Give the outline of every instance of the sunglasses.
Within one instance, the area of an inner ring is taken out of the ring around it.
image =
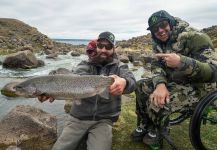
[[[110,50],[114,47],[113,46],[112,44],[107,44],[97,43],[97,47],[100,49],[103,49],[105,47],[106,50]]]
[[[152,27],[151,30],[154,34],[155,33],[158,32],[159,28],[164,29],[169,25],[169,22],[164,20],[165,21],[160,22]]]

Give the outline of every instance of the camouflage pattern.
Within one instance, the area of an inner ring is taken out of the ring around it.
[[[174,26],[171,32],[171,36],[169,41],[165,44],[161,44],[153,41],[153,49],[154,53],[178,53],[181,57],[182,66],[176,69],[172,69],[166,66],[163,60],[153,60],[151,69],[153,74],[155,74],[155,77],[153,77],[153,82],[155,86],[159,83],[175,82],[178,83],[191,83],[193,84],[198,82],[210,82],[217,81],[217,52],[214,50],[213,45],[210,39],[207,35],[196,30],[189,26],[187,22],[183,21],[176,17],[177,25],[178,26]],[[205,83],[200,83],[203,84]]]
[[[144,113],[148,114],[149,119],[151,119],[155,124],[159,124],[161,117],[169,116],[172,112],[176,112],[182,109],[187,106],[191,106],[199,101],[201,97],[202,97],[210,91],[214,90],[216,88],[217,74],[217,53],[214,49],[211,41],[209,37],[205,34],[200,32],[194,28],[190,27],[188,23],[178,18],[175,18],[177,24],[172,28],[169,41],[166,44],[159,41],[153,37],[153,49],[154,53],[175,53],[180,55],[182,64],[180,67],[175,69],[167,67],[165,61],[158,59],[153,59],[151,68],[153,76],[152,79],[145,79],[142,85],[138,86],[138,90],[143,92],[142,98],[142,102]],[[154,90],[158,83],[165,83],[170,93],[170,102],[166,104],[163,109],[157,107],[149,101],[149,96]]]
[[[158,123],[160,122],[160,118],[167,116],[174,112],[177,112],[188,107],[190,107],[197,103],[200,99],[200,98],[204,96],[215,89],[216,89],[216,85],[215,83],[205,84],[201,87],[199,88],[188,83],[189,84],[178,84],[174,82],[171,82],[167,84],[167,88],[168,88],[170,94],[170,98],[169,103],[165,104],[164,108],[162,109],[161,110],[158,106],[157,108],[153,103],[152,104],[149,97],[150,95],[154,90],[154,86],[152,81],[152,77],[147,79],[143,79],[138,82],[142,85],[137,86],[139,91],[142,91],[143,95],[142,102],[144,112],[145,112],[154,123]]]

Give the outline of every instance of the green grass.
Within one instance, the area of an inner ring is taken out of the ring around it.
[[[116,122],[113,128],[113,143],[112,150],[147,150],[149,149],[146,145],[145,147],[141,141],[141,143],[137,142],[133,142],[130,137],[131,132],[136,128],[136,123],[135,104],[135,99],[131,101],[126,103],[122,105],[122,111],[119,119],[117,123]],[[188,130],[189,120],[187,120],[180,124],[181,125],[172,126],[170,132],[173,139],[179,150],[180,149],[185,149],[190,150],[194,148],[191,145],[190,140],[188,134]],[[167,150],[172,148],[166,143],[168,142],[164,141],[163,149]]]
[[[136,128],[136,120],[135,107],[135,103],[133,100],[122,105],[122,111],[119,119],[117,123],[114,124],[113,129],[113,143],[112,150],[140,150],[145,148],[143,144],[144,143],[133,142],[130,137],[131,132]]]

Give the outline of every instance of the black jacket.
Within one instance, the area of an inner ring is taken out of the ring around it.
[[[108,100],[103,98],[98,95],[91,97],[80,100],[75,100],[72,105],[70,113],[73,116],[81,120],[94,120],[107,119],[111,119],[113,123],[114,122],[117,121],[119,115],[121,110],[121,95],[113,96],[114,95],[109,95],[109,99]],[[130,93],[134,91],[136,82],[134,77],[132,73],[129,70],[127,65],[122,63],[117,59],[114,59],[113,61],[109,63],[104,66],[86,61],[82,61],[76,68],[73,73],[83,75],[103,75],[107,76],[115,74],[122,78],[126,79],[127,83],[126,88],[125,86],[124,94]]]

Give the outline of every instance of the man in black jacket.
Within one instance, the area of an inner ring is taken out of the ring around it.
[[[81,140],[85,137],[87,137],[87,149],[92,150],[110,150],[112,143],[112,124],[117,121],[121,110],[121,95],[126,93],[130,93],[134,91],[135,87],[135,79],[133,75],[129,70],[127,65],[120,62],[117,57],[115,51],[115,36],[110,32],[104,32],[99,35],[97,40],[90,42],[87,47],[87,52],[89,59],[88,61],[82,61],[76,68],[73,73],[81,75],[99,75],[110,76],[114,78],[114,83],[110,87],[110,94],[108,100],[101,97],[97,95],[92,97],[82,99],[73,101],[71,110],[70,115],[64,128],[62,133],[53,147],[53,150],[72,150],[76,149]],[[48,99],[48,97],[43,97],[43,96],[38,99],[44,101]]]

